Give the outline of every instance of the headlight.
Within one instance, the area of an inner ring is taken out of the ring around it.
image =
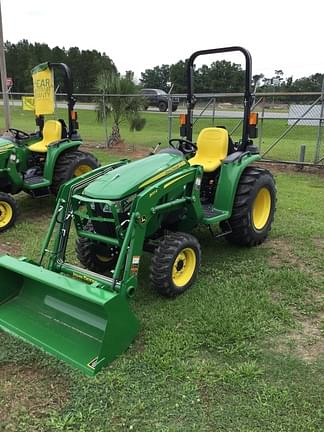
[[[128,212],[130,209],[132,205],[135,198],[136,198],[136,194],[133,194],[121,200],[115,201],[114,200],[114,205],[115,205],[118,211],[118,212],[123,213]]]

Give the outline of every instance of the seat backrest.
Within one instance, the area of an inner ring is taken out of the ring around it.
[[[62,138],[62,126],[61,122],[54,120],[49,120],[45,122],[44,127],[42,132],[43,134],[43,141],[45,141],[46,145],[59,140]]]
[[[228,132],[226,129],[214,127],[209,127],[201,130],[198,136],[197,141],[197,149],[196,156],[203,159],[206,158],[214,160],[215,159],[225,159],[228,153],[228,145],[229,139]]]

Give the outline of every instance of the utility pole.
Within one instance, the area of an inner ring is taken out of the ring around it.
[[[1,4],[1,0],[0,1],[0,65],[1,81],[2,87],[3,103],[5,118],[5,129],[8,130],[11,124],[10,112],[8,92],[7,85],[7,80],[6,65],[4,47],[3,32],[2,21]]]

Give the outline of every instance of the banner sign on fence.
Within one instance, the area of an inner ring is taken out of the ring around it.
[[[23,110],[30,111],[34,111],[35,109],[35,101],[34,97],[27,96],[23,96],[22,99],[22,104]]]
[[[319,126],[321,111],[321,105],[314,105],[311,109],[311,105],[291,104],[289,107],[288,126],[292,125],[297,121],[295,120],[300,118],[298,125],[300,126]]]
[[[33,84],[35,103],[35,114],[37,115],[53,114],[55,110],[54,81],[54,76],[53,72],[50,68],[48,63],[43,63],[32,69]]]

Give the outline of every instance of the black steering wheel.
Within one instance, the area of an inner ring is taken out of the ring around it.
[[[197,146],[195,144],[188,140],[181,138],[177,138],[173,139],[170,139],[169,141],[169,145],[175,149],[180,150],[184,155],[193,153],[197,150]],[[172,143],[178,143],[178,145],[177,146]]]
[[[29,134],[21,130],[14,128],[9,128],[9,131],[14,134],[15,138],[19,140],[29,138],[30,136]]]

